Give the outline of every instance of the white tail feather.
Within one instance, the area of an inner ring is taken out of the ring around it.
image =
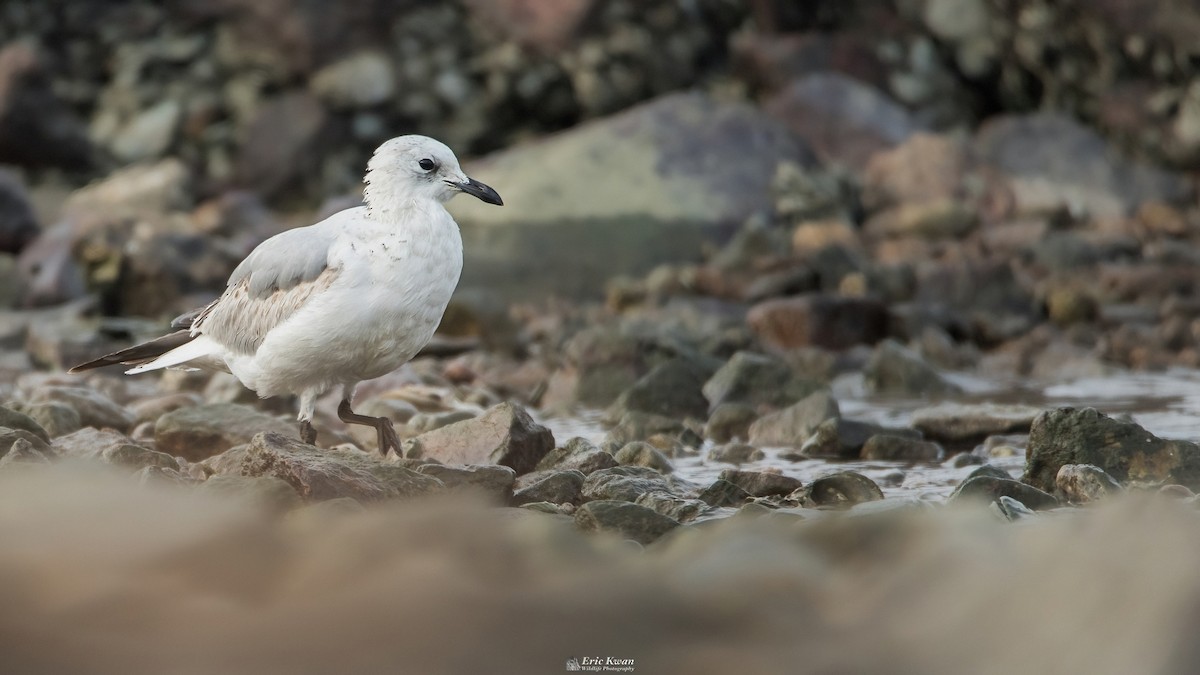
[[[207,337],[202,335],[191,341],[167,352],[151,361],[127,370],[125,374],[136,374],[179,365],[193,360],[220,354],[221,350],[220,346]]]

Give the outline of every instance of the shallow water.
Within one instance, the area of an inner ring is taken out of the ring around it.
[[[1127,416],[1159,437],[1200,440],[1200,370],[1178,369],[1160,373],[1122,373],[1100,378],[1087,378],[1033,388],[1012,383],[961,376],[954,379],[966,392],[961,402],[1021,403],[1049,409],[1060,407],[1093,407],[1111,416]],[[954,467],[953,455],[940,463],[920,463],[893,461],[837,461],[814,459],[795,462],[781,457],[792,448],[764,448],[765,459],[736,466],[706,459],[712,444],[707,442],[698,454],[672,459],[678,476],[702,484],[711,483],[724,469],[777,470],[806,482],[837,470],[856,470],[878,482],[886,496],[945,497],[977,466]],[[867,396],[858,378],[845,378],[832,385],[844,417],[894,426],[908,426],[913,411],[931,405],[927,400]],[[559,417],[543,420],[560,442],[577,435],[599,443],[606,433],[599,411],[589,411],[573,417]],[[1024,454],[991,458],[988,462],[1019,477],[1024,467]]]

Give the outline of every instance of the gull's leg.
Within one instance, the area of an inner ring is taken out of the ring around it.
[[[312,424],[312,418],[314,414],[317,396],[316,392],[309,391],[302,394],[300,400],[298,419],[299,425],[300,440],[305,444],[315,445],[317,433]]]
[[[394,450],[398,456],[402,456],[399,438],[395,431],[391,420],[385,417],[374,417],[358,414],[352,411],[350,401],[353,394],[354,385],[348,385],[345,389],[343,398],[338,407],[338,418],[349,424],[356,424],[375,427],[378,435],[378,447],[381,454],[386,456],[389,448]]]

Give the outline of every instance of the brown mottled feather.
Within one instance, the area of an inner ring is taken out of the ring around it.
[[[301,283],[285,289],[278,289],[267,295],[256,297],[249,291],[249,279],[245,278],[228,288],[223,295],[207,307],[192,320],[192,330],[202,333],[232,351],[242,354],[254,354],[270,331],[293,315],[312,295],[328,288],[339,274],[337,269],[327,268],[311,281]]]

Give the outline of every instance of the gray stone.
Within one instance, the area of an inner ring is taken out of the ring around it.
[[[468,410],[458,410],[441,413],[417,413],[408,420],[407,425],[410,431],[418,434],[439,429],[454,423],[472,419],[476,417],[476,413]]]
[[[425,433],[405,443],[405,457],[430,458],[448,464],[498,464],[510,467],[519,475],[534,470],[538,464],[554,446],[554,439],[549,429],[535,422],[524,408],[510,403],[502,403],[487,410],[480,416]]]
[[[248,444],[242,444],[233,447],[226,451],[203,460],[201,464],[216,475],[240,475]]]
[[[583,498],[590,500],[608,500],[635,501],[641,495],[649,492],[660,491],[671,492],[670,487],[663,475],[652,469],[641,467],[616,467],[609,469],[598,470],[587,476],[582,488]]]
[[[618,464],[611,454],[600,449],[582,437],[573,437],[564,446],[553,448],[538,464],[536,469],[540,471],[552,469],[561,470],[575,470],[587,475],[597,470],[614,467]]]
[[[57,454],[66,457],[91,460],[100,459],[105,451],[127,445],[137,445],[127,435],[108,429],[97,429],[93,427],[84,427],[74,432],[53,439],[50,446]]]
[[[740,464],[762,460],[765,456],[762,450],[752,445],[741,443],[728,443],[711,449],[708,455],[708,460],[714,462],[721,462],[735,464]]]
[[[753,471],[746,471],[727,469],[721,472],[720,479],[735,485],[754,497],[779,496],[785,496],[804,486],[799,479],[777,473]]]
[[[583,500],[582,489],[586,476],[578,470],[564,470],[562,471],[550,471],[538,480],[516,491],[513,495],[513,505],[522,505],[540,502],[548,502],[554,504],[580,504]]]
[[[1033,486],[1008,478],[999,478],[991,476],[978,476],[967,480],[958,486],[948,499],[949,503],[972,501],[981,501],[992,502],[1002,496],[1009,497],[1034,510],[1042,510],[1057,507],[1059,504],[1055,497]]]
[[[1200,488],[1200,445],[1186,441],[1161,439],[1135,423],[1111,418],[1091,408],[1062,408],[1044,412],[1036,418],[1031,428],[1026,457],[1025,473],[1022,480],[1040,489],[1051,491],[1055,489],[1058,472],[1064,465],[1079,464],[1094,465],[1122,483],[1151,484],[1176,483],[1193,489]]]
[[[1056,487],[1059,493],[1071,504],[1087,504],[1103,498],[1120,494],[1124,492],[1122,486],[1113,478],[1098,467],[1090,465],[1064,465],[1059,470],[1056,476]]]
[[[79,413],[70,404],[54,401],[48,401],[39,403],[29,403],[22,406],[23,412],[43,428],[49,437],[53,438],[77,431],[83,426]],[[12,426],[1,420],[0,420],[0,426]]]
[[[658,513],[681,523],[690,521],[711,510],[710,506],[702,500],[687,498],[661,492],[651,492],[640,495],[634,503],[651,509]]]
[[[125,432],[133,426],[135,419],[132,413],[96,390],[79,387],[48,386],[39,388],[32,393],[30,401],[35,403],[39,402],[56,401],[70,406],[78,413],[83,427],[110,428]]]
[[[275,433],[263,433],[255,436],[247,447],[242,466],[242,476],[273,476],[286,482],[307,501],[319,501],[348,496],[360,501],[377,501],[386,499],[419,497],[443,489],[442,481],[401,466],[381,462],[375,454],[355,451],[323,450]]]
[[[935,406],[918,409],[912,413],[912,426],[920,431],[929,439],[956,444],[973,444],[981,442],[991,435],[1028,432],[1036,416],[1043,411],[1038,407],[1016,404],[979,403],[975,404],[944,403]]]
[[[920,396],[943,396],[961,394],[961,388],[945,379],[937,369],[914,352],[889,339],[883,342],[878,346],[864,369],[864,380],[869,391],[884,394],[898,394]]]
[[[1021,502],[1007,495],[1000,495],[990,506],[1007,520],[1011,522],[1029,518],[1036,515],[1034,511]]]
[[[50,462],[50,457],[44,451],[40,450],[29,440],[25,438],[15,438],[0,458],[0,469],[16,464],[32,463],[37,464],[45,464]]]
[[[512,493],[515,480],[515,472],[507,466],[491,465],[478,465],[456,466],[437,464],[426,464],[415,469],[419,473],[437,478],[450,490],[478,493],[498,503],[507,503]]]
[[[195,462],[217,455],[235,446],[247,443],[258,434],[268,432],[298,439],[298,430],[296,425],[246,406],[232,403],[218,403],[183,408],[161,415],[155,426],[155,445],[161,451]]]
[[[861,503],[883,499],[883,493],[876,483],[860,473],[853,471],[842,471],[814,479],[804,491],[803,503],[807,506],[846,509]]]
[[[831,418],[818,425],[811,436],[807,439],[800,449],[803,454],[812,457],[851,459],[859,458],[868,439],[876,435],[887,434],[916,439],[920,438],[920,433],[906,429],[892,429],[862,421],[839,418]]]
[[[739,507],[754,497],[737,484],[724,479],[718,479],[699,493],[698,498],[713,507]]]
[[[178,126],[182,110],[180,103],[172,99],[164,99],[153,106],[139,113],[125,124],[117,133],[109,146],[113,153],[119,160],[127,163],[161,156],[170,146]]]
[[[720,404],[713,409],[706,422],[704,430],[704,437],[716,443],[725,443],[735,440],[745,440],[749,438],[749,430],[753,422],[758,418],[758,414],[753,406],[737,402]]]
[[[619,465],[630,466],[641,466],[653,469],[663,474],[672,472],[673,468],[668,458],[657,448],[643,441],[634,441],[625,445],[617,452],[613,456]]]
[[[888,434],[876,434],[867,439],[863,446],[860,456],[864,460],[914,461],[933,462],[940,461],[944,455],[944,450],[940,445],[934,442]]]
[[[176,459],[172,456],[130,443],[126,443],[105,448],[100,454],[100,458],[108,463],[136,470],[151,466],[174,470],[179,470],[179,465]]]
[[[734,354],[704,385],[703,392],[713,409],[723,403],[739,402],[756,407],[777,408],[788,406],[822,388],[819,383],[797,376],[785,363],[772,357],[745,351],[741,351]]]
[[[386,54],[374,51],[362,51],[328,65],[314,74],[310,86],[315,94],[336,107],[347,108],[369,107],[386,102],[395,94],[395,75],[390,58]]]
[[[575,525],[584,532],[610,532],[645,545],[649,544],[679,526],[679,522],[644,506],[624,501],[602,500],[586,503],[577,510],[574,517]]]
[[[47,431],[29,415],[7,407],[0,406],[0,427],[12,429],[22,429],[36,436],[45,442],[49,442],[50,437]]]
[[[626,412],[635,411],[670,417],[689,417],[704,419],[708,412],[708,403],[701,389],[720,364],[697,358],[676,357],[654,367],[620,395],[610,409],[609,414],[612,419],[620,419]]]
[[[283,513],[299,507],[302,502],[293,486],[278,478],[265,476],[254,477],[237,475],[215,475],[201,483],[197,490],[201,494],[207,495],[224,500],[232,499],[245,501],[256,507],[272,513]]]
[[[751,424],[749,431],[750,443],[760,446],[800,447],[812,434],[821,423],[840,416],[839,408],[836,400],[828,390],[822,390],[813,393],[788,407],[765,415]]]
[[[606,441],[612,441],[622,446],[633,441],[644,440],[656,435],[665,435],[679,437],[687,432],[687,428],[679,419],[635,411],[631,411],[622,416],[619,422],[610,429],[606,437]]]

